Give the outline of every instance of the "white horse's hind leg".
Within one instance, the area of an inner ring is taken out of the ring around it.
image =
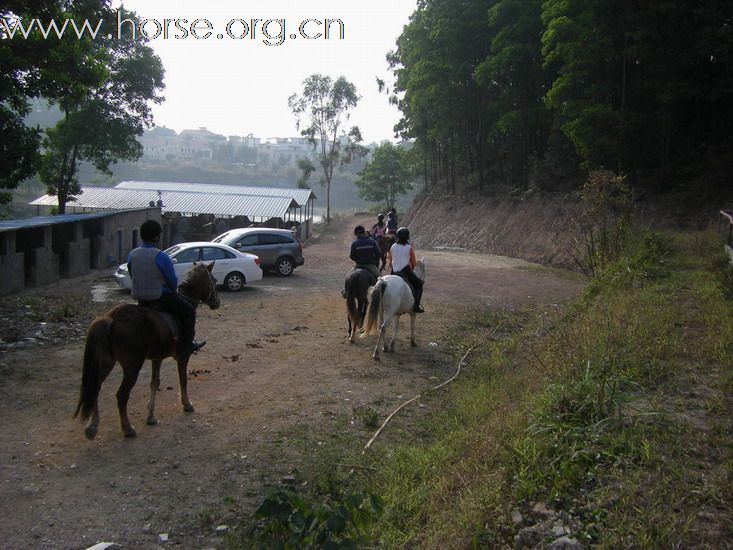
[[[410,313],[410,322],[411,340],[411,344],[412,348],[417,346],[415,338],[415,329],[416,313]]]
[[[399,326],[400,315],[396,315],[394,318],[394,331],[389,346],[389,351],[394,352],[395,350],[395,342],[397,337]],[[385,346],[385,350],[386,352],[386,348]]]
[[[373,358],[376,362],[380,360],[379,354],[380,350],[380,344],[384,337],[385,327],[382,325],[380,325],[376,343],[373,354]]]

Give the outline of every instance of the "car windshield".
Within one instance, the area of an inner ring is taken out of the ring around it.
[[[229,233],[225,233],[223,234],[218,236],[213,239],[212,242],[218,243],[222,241],[228,234]]]

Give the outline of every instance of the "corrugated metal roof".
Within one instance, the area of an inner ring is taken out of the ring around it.
[[[114,187],[121,189],[142,189],[156,191],[181,191],[206,193],[268,196],[291,197],[301,206],[305,206],[309,200],[317,198],[311,189],[264,187],[230,185],[172,182],[128,181],[124,181]]]
[[[183,214],[212,214],[217,217],[247,216],[251,218],[284,218],[288,210],[298,208],[298,203],[290,197],[206,193],[196,192],[164,191],[162,195],[163,205],[162,212],[175,212]],[[151,201],[155,204],[160,197],[157,191],[134,189],[84,187],[76,200],[67,203],[67,208],[88,208],[110,210],[121,210],[149,207]],[[44,206],[55,206],[59,203],[55,195],[45,195],[29,203],[33,205]]]
[[[70,214],[51,216],[41,216],[23,219],[5,220],[0,220],[0,232],[54,225],[62,223],[68,223],[93,219],[106,217],[118,213],[116,212],[92,212],[94,213],[76,214]]]

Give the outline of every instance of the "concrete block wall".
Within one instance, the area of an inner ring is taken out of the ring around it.
[[[110,268],[110,275],[118,264],[125,261],[131,249],[140,245],[139,228],[146,219],[155,219],[165,227],[161,248],[167,248],[170,234],[159,208],[145,208],[138,210],[110,212],[108,216],[85,219],[65,220],[60,216],[58,223],[51,222],[47,225],[31,225],[0,232],[0,296],[15,293],[27,288],[42,286],[57,282],[62,278],[72,278],[87,274],[92,269]]]
[[[90,242],[87,238],[79,241],[65,243],[65,248],[64,252],[66,260],[64,269],[61,275],[64,278],[71,278],[83,275],[89,272],[90,268]]]
[[[25,288],[25,278],[24,253],[13,253],[0,256],[0,295],[6,295],[21,291]]]
[[[31,250],[29,255],[30,265],[33,267],[27,271],[26,286],[41,286],[60,281],[61,276],[60,271],[60,260],[58,255],[53,252],[50,248],[37,248]]]

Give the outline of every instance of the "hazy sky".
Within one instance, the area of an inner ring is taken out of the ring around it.
[[[263,0],[246,2],[223,0],[125,0],[124,7],[149,20],[143,28],[148,35],[161,34],[149,43],[163,61],[165,69],[165,102],[154,110],[156,125],[169,127],[177,131],[204,126],[214,132],[229,135],[253,135],[261,138],[298,136],[294,117],[288,106],[288,96],[301,92],[303,79],[317,72],[334,78],[343,75],[356,86],[361,99],[347,124],[360,126],[365,142],[394,140],[393,127],[399,119],[399,111],[388,103],[386,95],[377,93],[376,77],[393,81],[384,55],[395,48],[395,42],[415,8],[416,0],[372,0],[367,2],[350,0]],[[339,38],[340,24],[334,21],[329,27],[329,39],[325,39],[326,19],[343,21],[343,39]],[[200,19],[193,33],[190,28],[195,19]],[[164,19],[184,21],[165,23]],[[167,27],[167,38],[161,33]]]

